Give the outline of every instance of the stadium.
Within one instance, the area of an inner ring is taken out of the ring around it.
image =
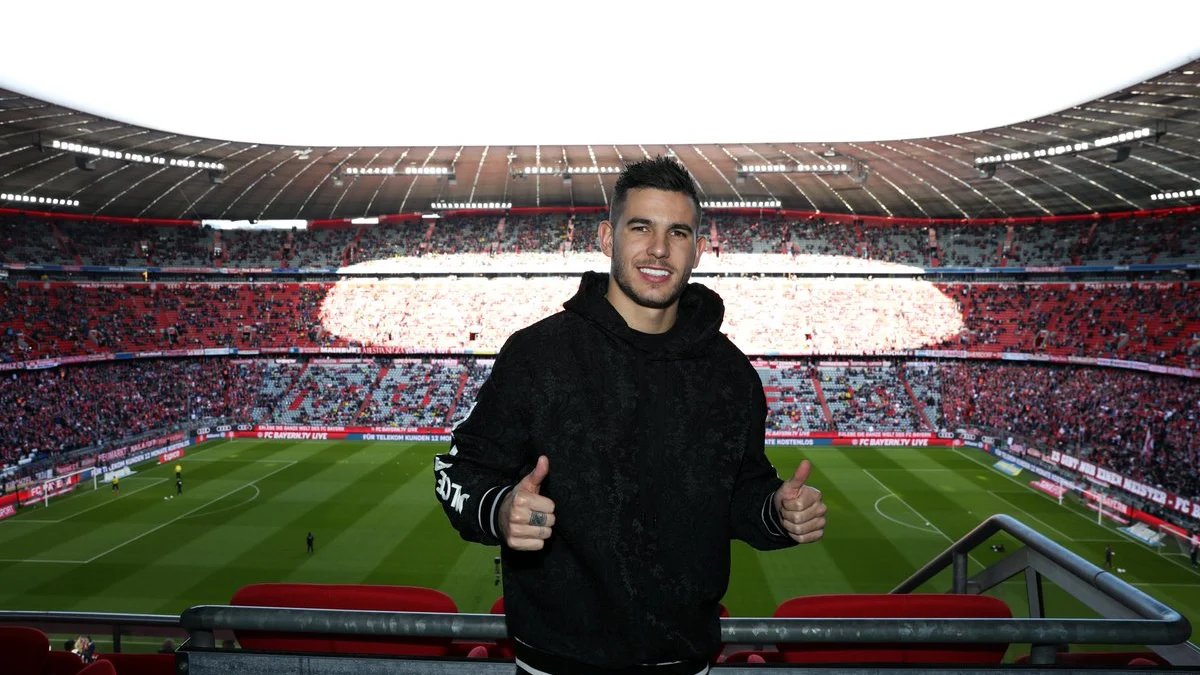
[[[621,170],[639,160],[665,156],[686,169],[698,191],[707,251],[690,278],[723,298],[722,332],[749,359],[765,393],[765,453],[784,478],[809,459],[831,523],[820,542],[766,553],[734,540],[714,672],[863,672],[1052,672],[1056,664],[1119,673],[1200,665],[1191,623],[1200,613],[1200,52],[1192,49],[1092,98],[993,123],[941,119],[927,131],[782,131],[756,126],[752,104],[730,130],[660,130],[650,118],[641,137],[597,125],[570,144],[562,128],[494,130],[475,118],[482,100],[518,109],[546,102],[536,94],[457,93],[454,104],[405,99],[414,108],[455,108],[426,142],[402,135],[436,122],[418,109],[384,145],[360,141],[356,122],[338,121],[328,136],[289,137],[280,119],[246,132],[145,118],[154,106],[119,91],[130,113],[39,88],[0,69],[0,459],[0,671],[16,673],[512,673],[514,660],[504,623],[499,548],[466,542],[448,523],[435,491],[434,454],[446,452],[512,334],[559,311],[587,273],[610,270],[600,240]],[[570,109],[598,94],[580,87],[556,103]],[[228,106],[210,105],[207,122],[238,116]]]

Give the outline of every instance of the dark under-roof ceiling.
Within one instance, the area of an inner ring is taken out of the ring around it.
[[[280,147],[188,137],[114,122],[0,89],[0,192],[79,200],[79,208],[60,210],[102,216],[192,219],[319,219],[360,217],[430,210],[432,202],[506,202],[518,207],[606,206],[616,175],[520,175],[523,167],[612,166],[659,154],[676,156],[694,176],[706,201],[780,200],[784,209],[910,218],[1002,218],[1130,211],[1186,204],[1189,199],[1151,200],[1155,193],[1200,190],[1200,60],[1113,94],[1054,114],[1000,128],[940,137],[866,143],[783,143],[738,145],[341,147]],[[973,162],[978,157],[1093,140],[1142,128],[1155,130],[1150,136],[1085,152],[999,164],[990,176]],[[51,147],[54,140],[166,158],[224,163],[218,184],[205,169],[96,158],[88,171],[78,166],[75,153]],[[738,165],[829,163],[847,163],[853,170],[834,174],[783,173],[738,175]],[[408,167],[453,167],[455,177],[403,174]],[[349,175],[347,167],[393,168],[395,175]],[[869,105],[889,115],[887,102],[864,98],[845,105]],[[1116,145],[1129,147],[1128,156],[1119,162]],[[0,201],[0,207],[28,208],[27,204]]]

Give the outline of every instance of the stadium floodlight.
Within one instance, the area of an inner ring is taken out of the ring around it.
[[[186,168],[196,168],[214,170],[225,170],[224,163],[186,158],[173,158],[164,156],[148,154],[58,140],[54,140],[49,144],[52,148],[76,154],[120,161]]]
[[[395,168],[390,166],[382,167],[358,167],[348,166],[343,168],[343,173],[349,175],[395,175]]]
[[[1008,152],[975,157],[974,162],[975,166],[1033,159],[1041,159],[1082,152],[1105,147],[1119,143],[1123,143],[1160,135],[1156,130],[1146,127],[1103,137],[1090,141],[1074,141],[1052,146],[1035,148],[1030,150],[1016,150]]]
[[[512,206],[512,202],[435,202],[431,204],[431,209],[436,210],[509,210]]]
[[[818,162],[810,163],[799,162],[792,164],[739,165],[736,170],[740,177],[751,174],[788,173],[844,173],[849,172],[851,167],[848,163]]]
[[[78,200],[62,198],[23,194],[11,193],[0,193],[0,201],[7,202],[15,202],[21,204],[31,204],[41,206],[52,206],[77,208],[81,205]]]
[[[701,202],[701,207],[705,209],[731,209],[754,208],[782,208],[781,200],[773,199],[769,200],[748,201],[744,200],[740,201],[707,201]]]
[[[570,175],[579,174],[584,175],[607,174],[619,174],[623,169],[623,167],[615,166],[604,166],[597,165],[593,166],[527,166],[523,167],[523,173],[527,175]]]
[[[1153,201],[1175,200],[1182,199],[1193,199],[1200,196],[1200,189],[1183,190],[1168,192],[1162,192],[1153,194],[1149,197]]]

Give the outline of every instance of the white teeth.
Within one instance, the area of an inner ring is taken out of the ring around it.
[[[649,268],[639,268],[640,271],[646,274],[653,276],[657,276],[664,277],[669,275],[668,271],[664,270]]]

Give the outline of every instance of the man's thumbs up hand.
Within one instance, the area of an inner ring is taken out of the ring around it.
[[[550,537],[555,520],[555,504],[551,499],[540,495],[541,484],[549,473],[549,459],[543,455],[538,460],[533,470],[522,478],[504,498],[499,508],[498,523],[504,543],[515,550],[533,551],[543,549],[544,541]]]
[[[800,463],[793,475],[778,488],[774,496],[774,502],[784,529],[792,539],[800,543],[808,543],[820,539],[823,535],[827,507],[823,502],[821,492],[807,484],[812,466],[810,461],[806,459]]]

